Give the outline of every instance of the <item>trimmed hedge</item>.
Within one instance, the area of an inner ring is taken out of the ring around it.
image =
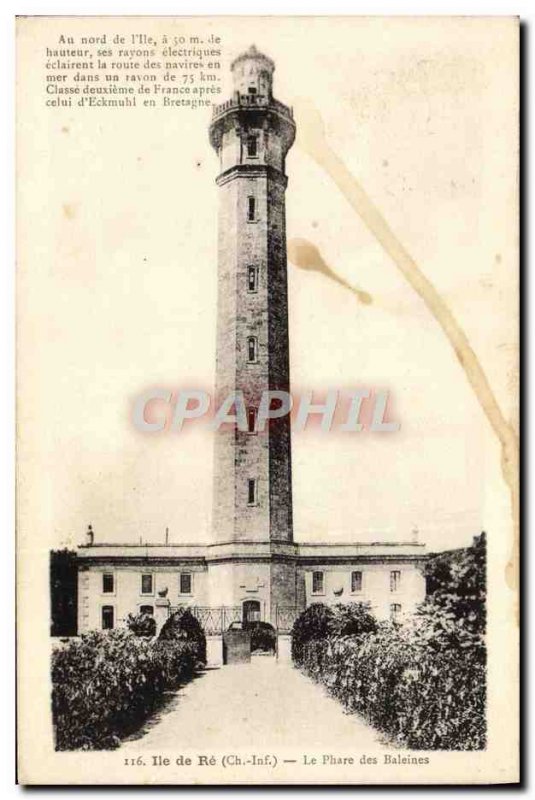
[[[485,700],[485,665],[470,651],[434,651],[410,641],[396,626],[384,625],[376,633],[359,638],[351,637],[326,640],[312,640],[305,644],[301,667],[316,680],[322,683],[350,711],[358,712],[377,729],[386,734],[393,742],[413,749],[454,750],[478,750],[486,747]]]
[[[486,535],[475,536],[471,547],[441,553],[430,558],[427,564],[427,598],[418,608],[415,615],[402,624],[370,622],[370,610],[353,606],[311,606],[297,619],[292,632],[292,653],[295,663],[321,683],[351,711],[358,712],[392,741],[412,749],[455,750],[478,750],[486,748]]]
[[[52,656],[52,707],[56,750],[90,750],[111,749],[118,746],[122,737],[135,730],[157,707],[165,690],[192,678],[198,659],[196,645],[188,642],[152,642],[124,630],[115,629],[109,632],[91,632],[55,651]]]
[[[295,621],[292,630],[292,659],[299,664],[303,658],[305,644],[312,640],[322,640],[327,638],[361,634],[374,632],[377,627],[377,622],[372,614],[368,603],[359,603],[339,604],[332,606],[327,606],[321,603],[315,603],[306,608]]]

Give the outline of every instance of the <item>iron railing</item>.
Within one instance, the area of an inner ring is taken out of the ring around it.
[[[176,612],[185,608],[199,621],[206,635],[218,635],[229,629],[231,623],[243,621],[243,610],[241,606],[222,606],[216,607],[194,606],[169,606],[168,611],[169,616]],[[290,633],[293,625],[301,609],[293,606],[279,606],[274,606],[271,622],[279,633]]]
[[[275,627],[279,633],[289,633],[291,630],[296,619],[299,615],[300,611],[298,608],[290,606],[276,606],[275,611]]]
[[[196,617],[207,635],[217,635],[227,630],[232,622],[238,622],[242,620],[242,610],[240,606],[231,607],[227,606],[214,607],[188,606],[188,610]],[[169,609],[169,616],[185,606],[171,607]]]

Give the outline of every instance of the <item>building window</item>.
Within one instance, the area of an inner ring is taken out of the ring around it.
[[[252,158],[257,157],[258,153],[257,143],[258,139],[256,135],[249,135],[247,138],[247,156]]]
[[[188,595],[192,594],[192,577],[191,573],[180,573],[179,580],[179,590],[180,594],[184,595]]]
[[[247,199],[247,220],[250,222],[254,222],[256,219],[256,198],[250,195]]]
[[[351,574],[351,593],[357,593],[362,591],[362,571],[353,571]]]
[[[154,607],[151,605],[141,605],[140,608],[140,614],[145,614],[153,616],[154,614]]]
[[[111,573],[103,573],[102,578],[102,593],[113,594],[114,592],[114,575]]]
[[[400,618],[402,608],[401,604],[393,603],[390,607],[390,617],[393,622],[398,622]]]
[[[257,361],[258,351],[258,342],[256,337],[250,336],[247,340],[247,357],[249,363],[254,363]]]
[[[312,594],[324,594],[324,573],[321,571],[313,571],[312,576]]]
[[[257,501],[257,481],[254,479],[248,479],[248,505],[255,505]]]
[[[247,287],[249,292],[257,292],[258,286],[258,272],[257,267],[253,265],[248,265],[247,282]]]
[[[141,594],[153,594],[153,578],[152,574],[141,574]]]
[[[397,570],[390,571],[390,591],[395,592],[399,590],[401,576],[401,572]]]
[[[256,427],[257,409],[249,407],[247,411],[248,433],[252,434],[256,433]]]
[[[102,630],[108,630],[113,629],[114,625],[114,610],[113,606],[107,605],[102,606]]]

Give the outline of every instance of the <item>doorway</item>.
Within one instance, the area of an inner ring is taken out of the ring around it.
[[[260,620],[260,615],[261,609],[260,602],[256,600],[247,600],[243,602],[242,610],[243,608],[243,614],[242,618],[244,627],[250,623],[255,622]]]

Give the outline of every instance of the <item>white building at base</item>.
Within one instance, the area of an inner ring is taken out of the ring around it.
[[[270,622],[279,631],[289,631],[297,614],[312,603],[336,604],[340,603],[367,602],[378,619],[398,618],[413,611],[425,598],[425,546],[417,543],[326,544],[294,544],[283,553],[276,553],[265,548],[232,548],[227,558],[211,545],[164,544],[110,545],[94,543],[79,546],[78,632],[125,625],[126,616],[144,611],[155,615],[162,623],[172,609],[183,606],[191,608],[210,633],[223,632],[231,622],[258,619]]]

